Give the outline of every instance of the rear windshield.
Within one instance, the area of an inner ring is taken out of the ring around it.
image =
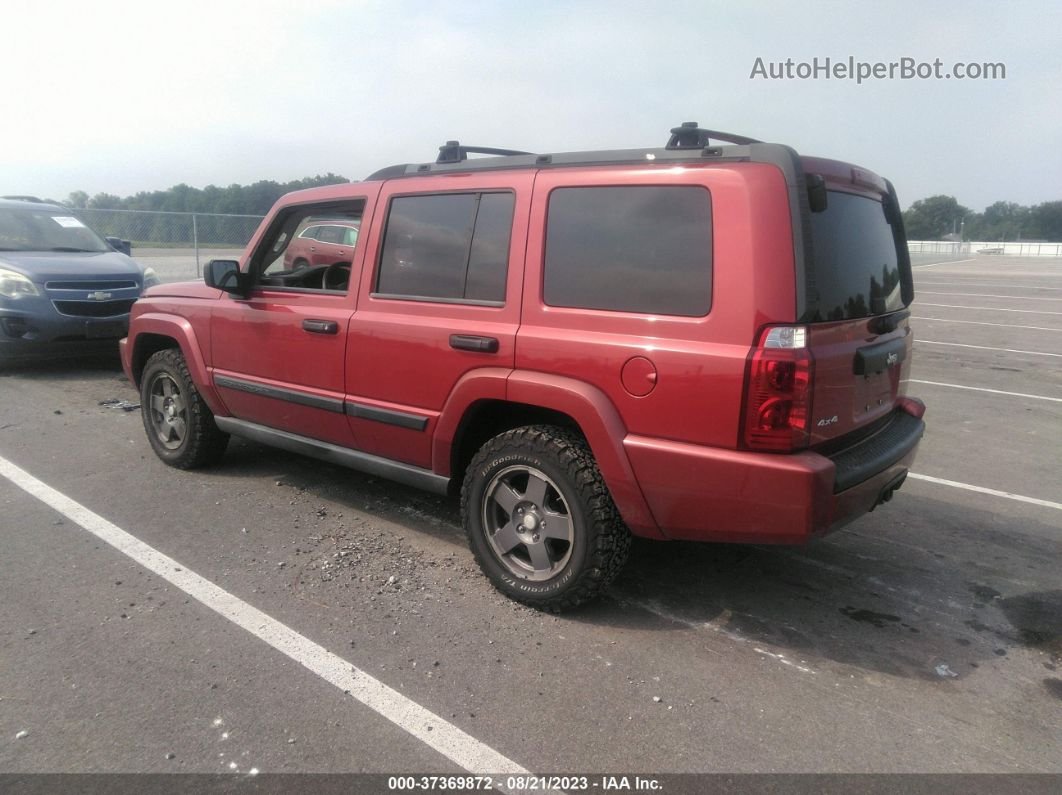
[[[882,202],[870,198],[829,190],[826,210],[810,214],[814,255],[812,287],[807,296],[807,317],[812,321],[830,321],[875,316],[903,309],[902,280],[896,242]]]

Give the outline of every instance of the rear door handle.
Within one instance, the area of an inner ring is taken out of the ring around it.
[[[475,352],[490,353],[497,353],[499,349],[499,341],[497,338],[481,336],[455,334],[450,336],[449,341],[450,346],[455,349]]]
[[[303,319],[302,324],[303,330],[313,333],[334,335],[338,333],[338,322],[319,319]]]

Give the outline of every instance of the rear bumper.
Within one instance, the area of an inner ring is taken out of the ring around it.
[[[801,543],[834,530],[868,512],[891,497],[913,463],[925,423],[900,410],[889,424],[867,439],[828,457],[812,451],[781,455],[719,449],[630,435],[623,442],[648,504],[663,533],[673,539],[754,543]]]

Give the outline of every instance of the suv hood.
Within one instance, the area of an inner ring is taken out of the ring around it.
[[[38,283],[43,283],[50,280],[107,277],[111,276],[142,277],[143,268],[131,258],[118,252],[112,251],[95,253],[65,252],[3,251],[0,255],[0,267],[15,271]]]
[[[169,297],[203,299],[216,299],[223,295],[223,290],[207,286],[203,281],[185,281],[183,282],[171,282],[154,285],[144,290],[141,297],[150,298]]]

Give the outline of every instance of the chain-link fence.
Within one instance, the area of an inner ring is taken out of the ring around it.
[[[263,216],[104,209],[82,209],[77,212],[85,223],[102,236],[116,237],[131,242],[134,259],[155,269],[161,280],[168,281],[199,277],[203,263],[213,258],[237,258],[262,221]]]

